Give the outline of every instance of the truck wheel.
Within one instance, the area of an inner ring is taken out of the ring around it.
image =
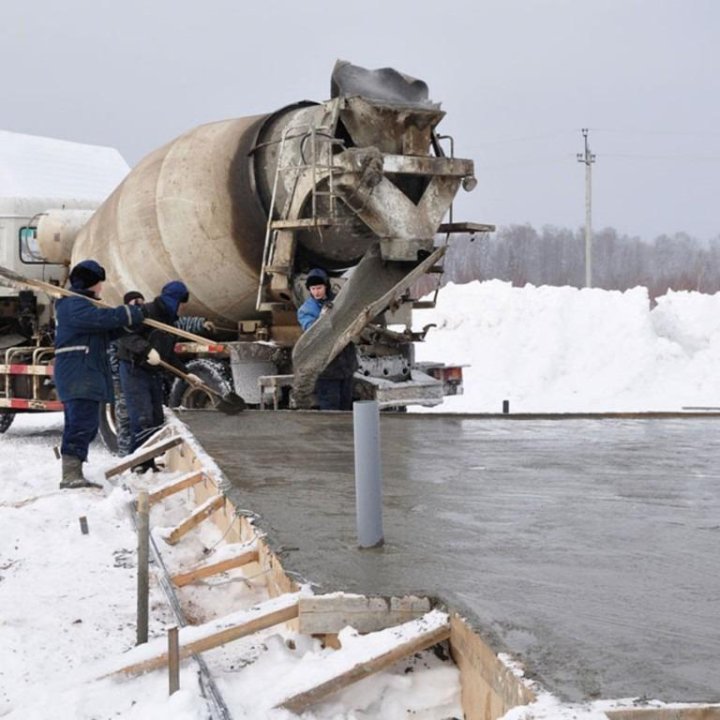
[[[228,375],[227,366],[222,363],[208,359],[196,359],[187,363],[188,371],[200,377],[205,384],[222,395],[226,394],[232,390],[232,384]],[[203,390],[191,387],[188,383],[178,378],[173,384],[168,399],[168,406],[173,407],[182,407],[192,409],[208,408],[213,406],[213,398]]]
[[[103,442],[109,451],[114,454],[118,454],[118,447],[117,428],[115,420],[115,406],[111,403],[107,403],[100,406],[100,413],[99,432]]]
[[[15,417],[15,412],[10,412],[4,411],[0,413],[0,434],[6,432],[9,428],[13,422]]]

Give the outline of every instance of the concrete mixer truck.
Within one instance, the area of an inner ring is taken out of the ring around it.
[[[177,349],[188,356],[190,370],[219,391],[234,390],[251,406],[308,407],[317,375],[348,342],[356,343],[360,365],[356,378],[356,396],[377,398],[383,407],[440,403],[445,395],[462,391],[461,369],[414,361],[413,345],[425,336],[411,328],[411,309],[419,303],[412,290],[424,274],[441,272],[448,237],[455,232],[481,232],[493,229],[490,225],[443,222],[459,189],[472,190],[476,183],[472,161],[444,152],[449,145],[436,129],[444,114],[430,98],[426,84],[390,69],[370,71],[339,61],[333,70],[330,101],[300,102],[269,114],[210,123],[187,132],[144,158],[89,218],[87,210],[50,209],[27,227],[49,267],[69,266],[84,258],[94,258],[108,270],[103,299],[116,305],[130,288],[152,297],[168,279],[181,278],[190,290],[189,314],[205,316],[216,324],[219,334],[205,343],[178,342]],[[24,341],[6,349],[0,372],[0,408],[6,419],[13,411],[53,409],[51,317],[27,324]],[[304,299],[306,272],[318,265],[326,269],[338,294],[333,309],[303,335],[294,314]],[[178,380],[170,390],[169,404],[196,407],[210,402],[204,393]],[[11,401],[25,399],[22,409]],[[102,425],[111,425],[111,412]]]

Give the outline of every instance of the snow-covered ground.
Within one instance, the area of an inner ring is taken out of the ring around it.
[[[180,692],[168,697],[166,672],[159,670],[131,680],[95,679],[101,666],[134,646],[136,601],[136,536],[126,508],[134,490],[171,479],[169,475],[139,477],[124,473],[117,487],[104,482],[104,472],[114,458],[96,444],[86,469],[91,479],[105,483],[105,490],[58,491],[60,468],[51,448],[60,443],[61,415],[19,416],[0,442],[0,717],[16,720],[60,720],[112,718],[194,720],[207,717],[207,705],[199,690],[193,662],[182,663]],[[564,288],[513,288],[501,282],[446,287],[435,310],[419,313],[415,324],[438,323],[419,352],[420,358],[465,364],[465,395],[440,408],[460,412],[499,412],[506,398],[514,411],[677,410],[686,405],[720,405],[714,374],[720,352],[720,296],[675,293],[660,299],[653,311],[642,288],[622,293]],[[204,653],[235,718],[282,720],[293,716],[287,711],[270,709],[280,679],[307,674],[326,653],[314,639],[276,628]],[[421,720],[461,717],[458,670],[428,652],[358,683],[302,715],[307,719],[413,718]],[[183,607],[193,623],[205,622],[266,599],[262,577],[236,570],[225,576],[179,590]],[[176,497],[153,509],[151,526],[171,572],[223,550],[224,538],[207,522],[172,548],[161,541],[162,533],[187,515],[184,500]],[[505,720],[575,719],[594,720],[605,717],[601,710],[626,703],[603,701],[580,706],[564,706],[542,691],[536,704],[510,711]],[[151,583],[150,636],[160,638],[175,621],[156,582]],[[87,518],[89,534],[81,534],[79,517]],[[343,646],[352,648],[353,634],[347,630]]]
[[[139,477],[127,472],[116,487],[104,481],[104,471],[115,459],[101,447],[94,444],[86,471],[90,479],[103,483],[106,490],[58,490],[60,467],[51,448],[59,443],[63,420],[60,414],[21,416],[1,439],[0,538],[0,717],[21,720],[97,720],[104,718],[199,720],[207,717],[207,705],[200,692],[194,662],[181,663],[180,691],[169,697],[167,671],[160,670],[132,679],[96,679],[107,665],[136,644],[136,535],[127,508],[135,489],[173,479],[169,473]],[[279,720],[295,716],[287,710],[271,710],[281,679],[300,681],[304,675],[314,677],[319,661],[332,650],[322,648],[317,640],[276,627],[203,654],[234,717]],[[352,686],[304,714],[303,718],[407,718],[438,720],[461,714],[458,669],[427,651]],[[196,625],[251,606],[268,598],[257,564],[248,566],[247,576],[241,569],[178,591],[186,616]],[[173,547],[163,542],[162,535],[188,515],[187,501],[177,496],[153,507],[150,525],[171,574],[222,551],[224,540],[212,523],[205,523]],[[162,637],[176,622],[157,583],[151,581],[149,638]],[[344,649],[352,654],[355,640],[349,628],[342,639]],[[82,535],[79,518],[86,517],[89,533]]]

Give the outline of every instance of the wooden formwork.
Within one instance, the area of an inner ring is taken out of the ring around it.
[[[513,707],[530,703],[536,698],[529,684],[504,664],[493,651],[459,614],[451,613],[447,636],[451,654],[460,672],[464,715],[467,720],[496,720]],[[425,599],[400,599],[406,603],[406,609],[398,609],[402,602],[388,604],[382,614],[378,606],[372,607],[372,598],[362,598],[368,605],[363,613],[345,603],[340,611],[335,607],[326,611],[318,610],[318,598],[301,599],[298,617],[289,621],[293,629],[312,634],[326,636],[331,640],[342,626],[351,623],[359,632],[368,632],[395,624],[429,609],[429,601]],[[221,505],[208,516],[219,528],[228,542],[246,543],[256,540],[257,561],[261,570],[266,576],[269,594],[274,597],[298,591],[298,584],[286,572],[280,560],[273,552],[263,538],[257,538],[258,530],[249,517],[238,513],[226,497]],[[217,496],[222,483],[218,471],[207,471],[193,442],[185,442],[168,448],[166,457],[167,469],[183,473],[183,478],[203,472],[203,480],[189,484],[195,505],[201,507]],[[338,613],[346,620],[350,614],[351,620],[338,626]],[[296,709],[302,706],[288,702],[284,707]],[[409,609],[414,600],[417,605]]]
[[[379,598],[343,594],[313,595],[301,588],[284,567],[246,511],[239,512],[222,492],[222,473],[187,431],[174,422],[148,441],[142,449],[105,473],[109,478],[148,458],[164,453],[167,469],[181,475],[149,492],[149,503],[155,503],[181,491],[187,492],[192,512],[165,537],[172,545],[206,519],[215,522],[227,542],[240,544],[236,554],[214,561],[203,561],[168,578],[172,586],[181,587],[221,572],[252,563],[258,565],[272,600],[203,625],[179,630],[179,657],[186,657],[283,622],[300,633],[323,637],[327,646],[342,650],[337,633],[348,625],[376,643],[382,633],[389,632],[387,645],[341,658],[291,694],[278,699],[276,706],[299,712],[357,680],[387,667],[398,660],[446,640],[460,673],[462,706],[465,720],[497,720],[513,708],[535,701],[534,686],[501,659],[459,613],[434,610],[428,597]],[[720,720],[720,705],[693,705],[624,707],[603,710],[608,720]],[[169,663],[166,647],[150,648],[141,646],[124,655],[107,674],[134,674]],[[401,628],[405,631],[394,637],[392,631]]]

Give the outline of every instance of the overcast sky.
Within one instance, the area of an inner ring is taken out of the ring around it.
[[[0,32],[3,99],[0,105],[0,129],[113,146],[133,165],[158,145],[203,122],[273,111],[298,99],[327,100],[330,72],[337,57],[370,68],[391,66],[428,82],[431,96],[448,112],[439,129],[454,136],[456,155],[475,160],[479,186],[456,202],[455,218],[482,222],[548,224],[577,228],[584,222],[584,166],[575,160],[582,147],[581,127],[590,127],[590,146],[598,158],[593,168],[593,225],[647,238],[683,230],[703,239],[720,235],[718,192],[720,183],[720,1],[704,0],[365,0],[361,2],[203,0],[4,0]]]

